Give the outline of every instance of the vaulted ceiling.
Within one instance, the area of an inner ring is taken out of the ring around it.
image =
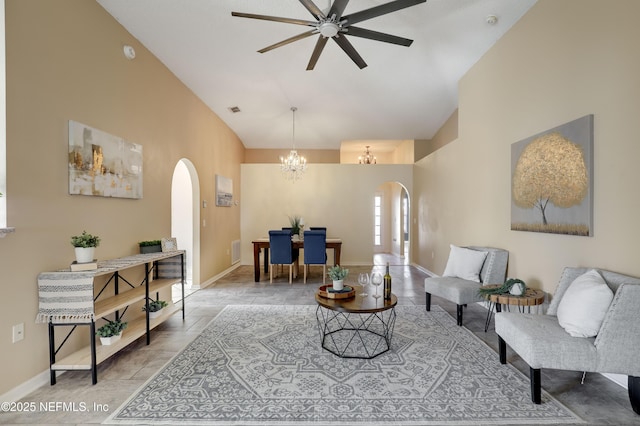
[[[311,21],[315,20],[300,0],[96,0],[136,38],[160,60],[213,111],[235,131],[247,148],[291,148],[293,134],[292,106],[298,107],[295,115],[295,144],[298,149],[339,149],[342,141],[430,139],[457,107],[457,85],[459,80],[480,57],[534,4],[536,0],[433,0],[357,23],[358,27],[415,40],[409,47],[351,36],[347,38],[368,66],[361,70],[335,42],[327,43],[312,71],[306,69],[319,35],[313,35],[263,53],[258,50],[305,32],[311,28],[300,25],[232,16],[232,12],[266,15]],[[347,15],[387,3],[393,0],[350,0],[343,14]],[[314,4],[323,11],[329,11],[330,0],[314,0]],[[238,107],[241,112],[233,113],[230,107]]]

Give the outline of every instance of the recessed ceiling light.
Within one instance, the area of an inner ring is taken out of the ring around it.
[[[239,107],[237,106],[233,106],[228,108],[232,113],[237,113],[241,111]]]

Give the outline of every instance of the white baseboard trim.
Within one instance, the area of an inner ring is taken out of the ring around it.
[[[15,402],[25,397],[39,388],[50,383],[50,371],[48,370],[43,371],[43,372],[10,390],[1,396],[0,397],[0,401],[7,402]],[[65,371],[56,371],[56,377],[59,377],[65,373]]]
[[[628,377],[627,375],[617,374],[601,373],[604,377],[612,381],[617,384],[626,389],[628,389]]]
[[[200,285],[196,287],[192,286],[192,288],[205,288],[213,284],[218,280],[229,273],[241,266],[242,266],[240,262],[238,262],[220,273],[212,277],[201,283],[200,284]]]
[[[411,267],[412,266],[431,277],[435,277],[438,275],[434,273],[425,268],[420,265],[415,263],[411,263]]]

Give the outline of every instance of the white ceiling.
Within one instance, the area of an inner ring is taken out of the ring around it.
[[[339,149],[342,141],[430,139],[457,107],[457,86],[459,78],[534,4],[536,0],[433,0],[389,14],[358,23],[360,27],[412,39],[413,45],[406,47],[355,37],[347,38],[369,66],[360,70],[336,44],[329,40],[313,71],[305,70],[318,36],[309,37],[262,54],[257,50],[309,30],[304,26],[230,16],[232,11],[310,20],[315,20],[298,0],[95,0],[101,5],[162,62],[213,111],[234,130],[247,148],[289,148],[292,143],[292,105],[298,108],[295,117],[295,143],[297,149]],[[387,3],[392,0],[350,0],[344,15]],[[330,0],[313,0],[320,9],[327,9]],[[489,14],[499,18],[495,26],[487,23]],[[234,114],[227,108],[238,106],[242,112]]]

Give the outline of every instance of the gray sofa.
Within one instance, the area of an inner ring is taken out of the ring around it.
[[[430,312],[431,298],[431,294],[453,302],[457,304],[457,325],[461,327],[463,319],[463,310],[464,306],[470,303],[480,302],[485,300],[477,294],[480,286],[488,284],[503,284],[505,281],[509,252],[503,249],[489,247],[467,246],[468,249],[488,252],[487,256],[480,272],[480,282],[472,281],[455,277],[430,277],[425,279],[424,284],[426,296],[426,310]]]
[[[546,315],[542,315],[505,312],[497,313],[495,319],[495,328],[499,338],[499,355],[501,363],[506,364],[506,347],[507,343],[530,367],[531,395],[533,403],[540,404],[541,397],[540,369],[545,368],[590,372],[624,374],[629,376],[629,394],[634,411],[640,415],[640,279],[606,270],[597,270],[614,294],[596,337],[572,337],[559,323],[557,315],[559,304],[570,285],[576,278],[593,268],[583,268],[567,267],[563,271],[557,288]]]

